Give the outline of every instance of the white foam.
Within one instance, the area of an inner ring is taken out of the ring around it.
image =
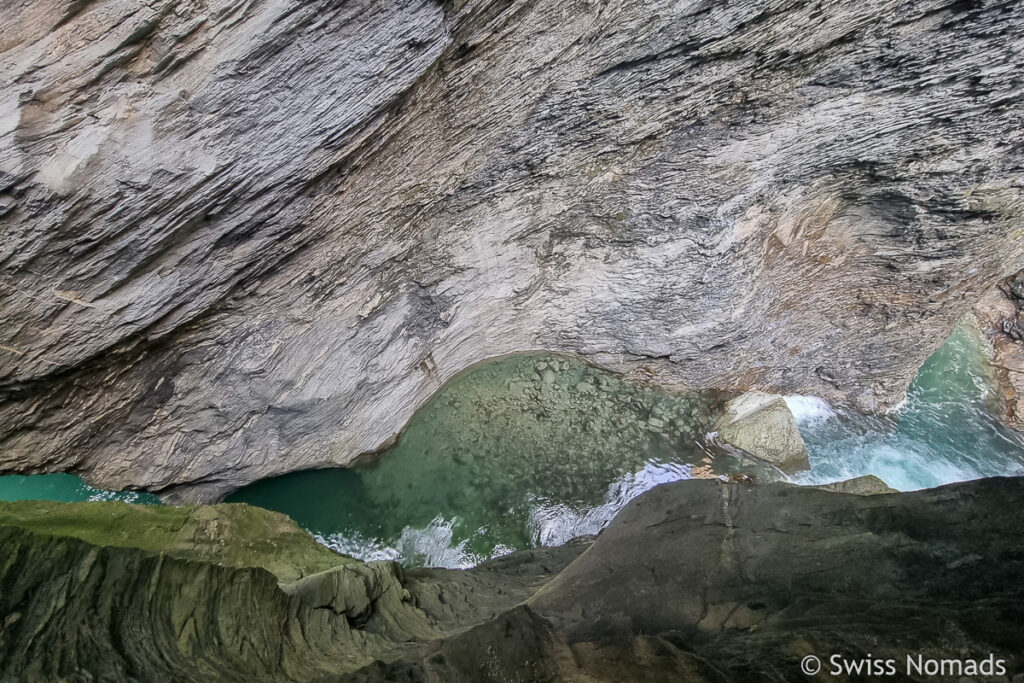
[[[783,397],[789,409],[793,415],[798,425],[803,426],[808,426],[827,421],[835,417],[836,413],[827,401],[819,397],[802,395],[792,395]]]
[[[438,515],[427,527],[420,529],[405,527],[396,543],[396,548],[402,559],[415,558],[427,567],[469,568],[478,564],[486,558],[467,552],[466,547],[469,539],[465,539],[453,546],[453,521],[449,521]]]
[[[603,504],[578,510],[562,504],[537,504],[532,507],[528,524],[534,545],[550,546],[563,544],[575,537],[597,533],[607,525],[612,519],[629,501],[657,485],[690,478],[689,466],[675,463],[648,463],[640,472],[626,475],[615,481],[610,487]]]
[[[446,520],[439,514],[424,528],[405,527],[393,547],[379,539],[365,537],[357,533],[346,534],[338,533],[327,535],[314,534],[314,538],[323,545],[340,553],[365,561],[380,561],[389,560],[420,564],[431,567],[469,568],[489,558],[470,553],[466,548],[469,538],[454,545],[454,520]],[[498,545],[490,555],[494,557],[511,552],[509,548]]]
[[[401,560],[398,550],[387,545],[376,539],[368,539],[357,533],[348,534],[334,533],[329,535],[313,534],[316,541],[325,546],[339,553],[365,561]]]

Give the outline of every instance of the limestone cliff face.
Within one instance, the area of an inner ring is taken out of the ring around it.
[[[983,297],[974,310],[974,317],[992,346],[992,366],[1002,401],[1003,421],[1019,430],[1024,430],[1024,270],[1002,282]]]
[[[104,487],[144,486],[181,499],[213,498],[258,477],[304,467],[344,463],[386,441],[445,379],[475,361],[509,351],[542,348],[577,352],[604,366],[691,386],[807,392],[877,410],[897,403],[915,369],[989,286],[1022,266],[1022,96],[1024,5],[993,0],[659,2],[482,0],[313,1],[285,0],[44,0],[7,7],[0,17],[0,470],[75,470]]]
[[[510,555],[469,570],[403,570],[397,563],[363,563],[304,549],[291,528],[263,510],[218,506],[204,510],[203,520],[229,517],[240,526],[222,527],[222,552],[212,555],[204,542],[192,550],[175,536],[169,553],[160,552],[131,513],[102,520],[122,504],[62,504],[61,524],[52,524],[29,504],[11,503],[0,518],[0,677],[5,680],[136,681],[423,681],[433,683],[688,681],[711,683],[803,680],[801,658],[815,654],[829,672],[833,653],[850,661],[892,659],[900,680],[929,680],[907,669],[906,658],[976,660],[1001,659],[1009,676],[982,680],[1008,680],[1024,667],[1024,557],[1021,552],[1023,479],[988,479],[914,493],[862,496],[780,485],[749,487],[697,479],[661,486],[632,501],[597,539]],[[306,575],[290,582],[260,565],[269,560]],[[118,545],[96,543],[104,533]],[[87,510],[75,528],[76,510]]]

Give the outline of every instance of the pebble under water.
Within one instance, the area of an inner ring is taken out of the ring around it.
[[[447,383],[412,419],[396,445],[375,458],[374,463],[346,469],[299,472],[259,482],[232,495],[228,500],[268,507],[290,515],[332,549],[364,559],[400,559],[409,565],[470,566],[490,557],[538,545],[558,544],[577,536],[599,531],[628,500],[659,483],[690,477],[695,467],[709,468],[701,443],[712,422],[713,400],[707,396],[674,394],[626,380],[565,356],[526,354],[499,359],[472,368]],[[750,466],[735,458],[718,458],[710,468],[723,474]]]
[[[598,531],[631,499],[657,484],[692,477],[752,473],[763,481],[776,476],[750,461],[716,451],[704,443],[717,405],[711,395],[681,395],[627,381],[570,357],[548,354],[523,354],[491,361],[467,370],[448,383],[416,414],[395,446],[368,462],[352,468],[298,472],[254,483],[229,497],[231,502],[246,502],[286,513],[328,546],[362,559],[397,559],[413,566],[465,567],[516,549],[563,543],[573,537]],[[982,342],[973,327],[961,326],[922,367],[901,409],[889,416],[869,416],[834,407],[815,397],[787,396],[808,447],[812,470],[791,477],[794,483],[819,484],[874,473],[896,489],[910,490],[986,476],[1024,474],[1024,440],[996,419],[996,398]],[[0,500],[24,499],[157,501],[151,494],[99,491],[72,475],[0,476]]]

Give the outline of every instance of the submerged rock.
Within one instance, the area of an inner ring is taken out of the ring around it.
[[[777,468],[786,475],[810,469],[809,457],[794,416],[782,397],[755,391],[751,391],[729,401],[725,406],[722,417],[717,426],[719,439]]]
[[[5,680],[344,681],[651,681],[740,682],[803,680],[800,663],[805,656],[893,659],[903,674],[907,655],[939,659],[999,658],[1008,672],[1020,671],[1024,660],[1024,559],[1019,551],[1024,520],[1024,479],[978,480],[937,489],[884,496],[854,496],[789,485],[748,486],[696,479],[660,486],[634,500],[598,538],[513,554],[467,570],[404,570],[395,563],[345,563],[290,582],[254,566],[225,566],[139,547],[92,544],[95,508],[69,503],[45,510],[21,503],[11,504],[0,519],[0,615],[0,677]],[[101,535],[114,535],[139,509],[114,503],[126,512]],[[253,538],[229,536],[224,543],[244,545]],[[59,526],[45,521],[54,513],[63,520]],[[73,519],[85,510],[77,532]]]
[[[757,386],[876,409],[898,404],[916,369],[986,288],[1022,262],[1022,148],[1018,143],[1024,53],[1014,41],[1024,26],[1024,5],[1014,2],[918,0],[551,2],[479,0],[145,2],[38,0],[6,4],[0,16],[0,470],[75,471],[102,488],[147,487],[180,500],[212,500],[256,479],[305,468],[345,465],[391,438],[447,378],[483,359],[527,348],[577,352],[606,367],[694,389]]]

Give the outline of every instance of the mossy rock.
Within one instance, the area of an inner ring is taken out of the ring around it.
[[[244,504],[226,504],[182,507],[135,505],[118,502],[63,503],[48,501],[0,502],[0,526],[14,526],[39,534],[73,537],[95,545],[134,548],[182,559],[196,560],[233,568],[258,567],[270,571],[282,582],[294,581],[305,576],[355,561],[321,545],[285,515]]]

